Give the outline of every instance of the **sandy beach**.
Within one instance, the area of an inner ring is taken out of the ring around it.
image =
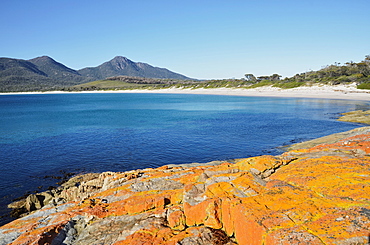
[[[290,89],[284,89],[268,86],[251,89],[237,88],[214,88],[206,89],[202,88],[196,89],[188,89],[174,88],[150,90],[122,90],[100,91],[92,91],[70,92],[59,91],[39,92],[4,93],[0,93],[0,95],[32,94],[58,94],[81,93],[155,93],[178,94],[202,94],[219,95],[242,96],[280,97],[305,98],[339,99],[352,100],[361,100],[370,101],[370,90],[365,90],[357,89],[355,84],[348,85],[336,85],[332,86],[326,85],[304,86]]]

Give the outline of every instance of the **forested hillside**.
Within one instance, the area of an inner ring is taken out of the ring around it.
[[[81,83],[92,81],[92,79],[84,77],[77,72],[46,56],[42,56],[31,60],[26,60],[7,58],[0,58],[0,92],[10,92],[33,91],[58,90]]]

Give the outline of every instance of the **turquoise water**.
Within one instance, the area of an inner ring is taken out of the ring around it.
[[[0,97],[0,215],[8,212],[5,208],[6,203],[28,191],[39,189],[43,190],[51,185],[55,185],[56,180],[47,176],[62,175],[61,171],[78,173],[96,171],[123,171],[140,168],[157,167],[161,165],[222,160],[268,154],[280,154],[279,146],[285,145],[351,129],[361,125],[335,121],[338,113],[360,109],[370,109],[369,102],[313,99],[222,96],[204,95],[138,94],[45,94],[43,95],[4,95]]]

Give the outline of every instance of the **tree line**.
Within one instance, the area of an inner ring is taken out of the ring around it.
[[[245,80],[256,83],[269,83],[277,82],[281,87],[285,84],[295,84],[295,86],[299,86],[307,84],[319,83],[333,85],[351,83],[355,82],[359,88],[370,89],[370,55],[366,55],[364,60],[357,63],[351,61],[344,64],[336,63],[332,65],[329,65],[317,71],[311,71],[297,74],[292,77],[288,77],[281,80],[281,76],[277,74],[274,74],[270,76],[264,76],[256,77],[252,74],[245,74]]]

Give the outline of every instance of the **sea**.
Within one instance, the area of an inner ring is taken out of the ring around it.
[[[0,225],[10,221],[8,203],[20,196],[37,191],[43,191],[52,186],[57,186],[57,182],[67,174],[110,171],[126,171],[135,169],[154,168],[167,164],[202,163],[217,160],[225,160],[255,156],[265,154],[277,155],[283,152],[283,146],[359,127],[364,125],[337,121],[340,113],[356,110],[370,110],[370,102],[362,101],[294,98],[252,97],[234,96],[173,94],[106,93],[73,93],[69,94],[34,94],[0,95]]]

